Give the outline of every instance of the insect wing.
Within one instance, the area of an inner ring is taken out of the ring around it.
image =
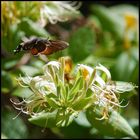
[[[56,41],[50,40],[50,48],[51,46],[54,51],[55,52],[61,50],[62,50],[68,47],[70,45],[66,42],[57,40]]]
[[[42,54],[49,55],[54,53],[55,52],[60,51],[58,50],[62,50],[68,47],[68,43],[63,41],[55,40],[57,41],[49,40],[46,44],[45,42],[46,48],[45,50],[40,53]]]

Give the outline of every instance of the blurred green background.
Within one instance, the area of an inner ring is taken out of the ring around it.
[[[21,38],[25,36],[28,37],[33,36],[58,39],[64,40],[70,43],[70,47],[69,48],[49,56],[48,57],[49,60],[57,59],[61,56],[70,56],[75,64],[81,63],[93,66],[95,66],[99,63],[103,64],[110,70],[113,80],[131,82],[139,86],[139,39],[138,6],[138,2],[128,3],[111,2],[107,1],[103,2],[83,2],[79,10],[82,14],[75,18],[65,22],[58,22],[55,24],[48,23],[45,27],[40,27],[36,22],[39,16],[38,3],[30,2],[28,6],[23,2],[13,2],[8,2],[7,6],[3,1],[1,10],[2,14],[1,39],[2,40],[1,47],[1,67],[2,71],[1,74],[1,107],[2,111],[1,128],[2,128],[1,135],[2,138],[20,138],[73,138],[113,138],[99,131],[88,123],[84,116],[86,114],[82,114],[71,124],[66,128],[46,128],[44,132],[42,132],[43,128],[41,128],[28,122],[28,116],[21,113],[15,120],[11,119],[18,114],[18,111],[14,109],[9,99],[14,96],[26,96],[30,91],[20,88],[15,78],[20,75],[26,73],[31,76],[41,74],[40,68],[46,63],[39,57],[35,57],[23,52],[16,55],[13,54],[13,50],[21,43]],[[125,98],[129,101],[129,105],[121,110],[121,115],[125,117],[137,135],[139,136],[139,120],[138,116],[139,112],[139,97],[138,99],[139,87],[136,90],[128,94]],[[123,93],[121,98],[126,95]]]

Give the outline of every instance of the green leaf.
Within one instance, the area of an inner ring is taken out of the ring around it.
[[[136,82],[138,79],[138,48],[131,48],[129,52],[130,53],[125,52],[121,54],[118,56],[116,64],[111,68],[111,73],[113,73],[112,76],[113,78],[111,79],[114,79],[118,81],[123,81],[121,80],[125,81],[130,82],[128,81],[134,82]],[[133,81],[132,80],[133,78]]]
[[[87,127],[91,127],[91,125],[88,121],[86,117],[85,112],[81,112],[77,115],[79,116],[73,120],[77,121],[75,122],[81,126]]]
[[[58,108],[59,108],[59,106],[56,100],[55,102],[55,99],[51,98],[50,98],[46,96],[47,101],[50,106],[55,109]]]
[[[12,90],[16,84],[15,78],[14,75],[11,74],[11,73],[4,71],[2,71],[2,83],[1,88],[2,86],[2,91],[3,93],[7,93],[11,91],[12,91]]]
[[[29,75],[27,76],[32,76],[41,72],[41,69],[36,68],[36,67],[24,65],[23,64],[20,68],[20,69],[23,73]]]
[[[27,119],[30,120],[28,121],[36,125],[42,127],[46,127],[44,128],[48,127],[49,128],[57,126],[56,125],[56,118],[57,110],[52,111],[54,112],[43,113],[37,116],[35,116],[31,118]]]
[[[81,62],[86,64],[89,65],[94,66],[99,64],[99,63],[108,67],[110,67],[114,65],[116,60],[115,61],[115,57],[114,59],[112,58],[103,57],[99,57],[91,55],[89,56],[84,60]]]
[[[93,7],[91,7],[91,9],[94,13],[99,19],[102,24],[103,28],[112,32],[116,37],[117,38],[120,40],[121,38],[121,40],[123,39],[124,29],[124,24],[125,26],[123,19],[124,18],[122,18],[116,14],[112,12],[107,8],[103,6],[99,5],[95,5],[95,3]]]
[[[112,32],[107,31],[103,31],[103,34],[100,40],[101,46],[103,46],[106,51],[109,51],[109,53],[112,53],[114,49],[113,46],[114,48],[115,41],[113,37],[115,37],[110,33]],[[102,47],[101,49],[103,49]]]
[[[33,61],[31,61],[31,65],[36,68],[40,68],[39,69],[45,65],[46,64],[42,61],[38,59],[33,59]]]
[[[17,60],[9,60],[11,61],[7,61],[4,65],[4,69],[8,69],[12,68],[17,64]]]
[[[92,104],[93,98],[94,97],[89,97],[87,98],[81,99],[75,102],[73,102],[72,108],[75,110],[83,110],[87,108]]]
[[[56,125],[59,127],[65,127],[69,125],[71,122],[72,124],[72,122],[74,118],[74,114],[73,114],[69,112],[65,110],[67,109],[60,109],[62,110],[58,110],[56,120]]]
[[[33,35],[36,36],[34,35],[39,36],[48,37],[49,35],[47,31],[36,23],[35,23],[31,20],[27,18],[23,18],[21,22],[18,27],[20,27],[18,28],[26,33],[26,36],[31,36]]]
[[[70,47],[67,49],[69,49],[69,53],[71,56],[74,62],[76,62],[80,61],[84,59],[93,52],[93,51],[95,44],[95,35],[93,31],[88,27],[81,27],[72,34],[69,41]]]
[[[83,82],[83,78],[81,77],[79,77],[75,82],[73,86],[69,92],[70,99],[71,98],[79,91],[79,89],[82,89]],[[82,88],[80,88],[80,87],[81,87]]]
[[[60,93],[60,97],[62,100],[66,100],[67,97],[66,88],[63,82],[61,81],[59,81],[60,87],[61,88],[57,88],[59,93]]]
[[[17,48],[16,47],[20,42],[22,37],[25,35],[23,31],[22,33],[22,31],[18,29],[18,25],[16,23],[15,25],[11,25],[9,28],[9,31],[6,36],[2,36],[2,47],[8,51],[8,52],[11,56],[9,56],[10,58],[14,56],[11,55],[13,55],[13,49]]]
[[[100,115],[101,117],[101,113],[100,111],[96,109],[97,110],[93,111],[93,108],[89,108],[86,113],[87,118],[88,120],[93,126],[94,127],[99,130],[100,133],[105,135],[108,136],[112,136],[118,138],[122,137],[123,136],[129,136],[133,138],[138,138],[131,127],[128,123],[118,112],[114,111],[112,111],[110,115],[108,120],[99,120],[95,119],[99,117]]]
[[[33,93],[29,88],[20,88],[22,87],[18,88],[12,92],[12,93],[13,96],[17,96],[22,98],[26,98],[25,99],[31,96]]]
[[[5,108],[2,112],[2,116],[1,120],[2,118],[1,122],[2,128],[1,132],[9,139],[24,139],[24,138],[26,139],[28,135],[27,127],[26,126],[23,121],[20,117],[15,118],[17,119],[12,119],[18,114],[14,113],[14,111],[13,110],[9,110]]]

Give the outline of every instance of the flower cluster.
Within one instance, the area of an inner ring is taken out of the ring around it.
[[[20,2],[12,1],[11,2],[7,1],[3,1],[2,4],[2,24],[5,28],[6,25],[7,27],[14,24],[20,23],[23,20],[21,19],[26,17],[34,21],[39,21],[40,25],[43,26],[44,26],[49,22],[52,24],[56,23],[58,21],[64,22],[81,14],[80,13],[78,10],[78,9],[81,5],[81,3],[79,2],[58,1],[39,1],[29,2],[25,1]]]
[[[77,10],[81,5],[81,3],[73,2],[69,3],[71,2],[65,1],[54,1],[50,2],[44,2],[44,4],[41,8],[40,10],[41,20],[42,25],[45,25],[47,22],[48,20],[51,24],[55,24],[58,20],[59,21],[63,22],[68,20],[73,17],[78,15],[81,13]]]
[[[83,111],[90,107],[101,110],[102,117],[99,119],[104,119],[109,117],[108,113],[112,110],[118,108],[116,107],[121,107],[118,96],[118,93],[120,93],[133,90],[136,87],[131,84],[126,82],[112,81],[111,78],[111,74],[107,68],[100,64],[94,68],[87,66],[83,64],[78,64],[74,70],[72,67],[72,60],[68,57],[62,57],[57,61],[51,61],[46,64],[43,68],[44,74],[40,76],[31,77],[29,76],[25,77],[21,77],[17,79],[20,85],[27,88],[28,87],[33,92],[31,96],[23,100],[22,102],[16,103],[12,101],[16,109],[21,110],[21,112],[31,115],[31,117],[37,116],[47,112],[56,112],[56,126],[67,126],[73,119],[73,118],[77,116],[79,112]]]

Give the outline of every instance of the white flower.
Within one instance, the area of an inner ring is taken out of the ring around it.
[[[111,81],[111,75],[108,69],[104,66],[100,64],[93,68],[89,66],[82,64],[78,64],[76,68],[76,72],[71,77],[70,73],[72,67],[68,57],[62,57],[57,61],[51,61],[46,64],[43,68],[44,70],[44,74],[40,76],[30,77],[29,76],[25,77],[20,77],[18,82],[19,82],[21,86],[28,87],[33,91],[33,94],[28,98],[19,103],[16,103],[12,101],[16,109],[20,110],[24,113],[29,114],[33,116],[41,113],[47,110],[47,111],[53,109],[59,110],[59,116],[63,118],[63,113],[68,115],[67,120],[74,115],[74,114],[83,110],[90,106],[97,107],[103,111],[102,116],[99,120],[103,119],[108,118],[108,112],[117,107],[123,107],[119,101],[118,94],[115,93],[120,93],[133,90],[137,86],[134,86],[130,83],[125,82]],[[57,125],[65,126],[65,119],[58,119]],[[80,108],[82,102],[87,103]],[[68,78],[74,79],[69,82]],[[104,75],[106,75],[106,79],[104,79]],[[38,111],[35,110],[38,108]],[[65,77],[66,75],[67,73],[67,77]],[[17,106],[21,105],[21,107]],[[66,68],[64,68],[67,67],[67,71]]]
[[[85,64],[78,64],[78,70],[81,69],[83,73],[84,78],[87,80],[89,80],[94,70],[98,70],[95,74],[93,79],[92,80],[94,81],[91,82],[92,84],[96,82],[102,87],[106,86],[105,85],[105,81],[104,80],[98,72],[99,72],[99,70],[104,72],[107,76],[107,79],[110,80],[111,79],[111,75],[107,68],[100,64],[98,65],[100,66],[97,66],[93,69],[92,67],[84,65]]]
[[[77,15],[79,15],[79,11],[76,10],[80,7],[80,3],[79,2],[77,6],[74,6],[75,2],[71,3],[70,3],[66,1],[52,1],[50,2],[43,2],[45,3],[41,9],[40,11],[41,21],[41,22],[43,26],[47,23],[47,19],[51,24],[55,24],[58,20],[59,21],[63,22],[68,20],[73,17]]]
[[[56,95],[56,88],[54,83],[49,81],[48,82],[47,79],[43,80],[36,82],[35,86],[33,87],[39,90],[39,92],[45,96],[47,94],[48,94],[52,93]]]
[[[95,69],[103,71],[106,75],[107,76],[107,80],[111,80],[111,75],[108,69],[102,65],[100,63],[99,66],[96,66]]]

